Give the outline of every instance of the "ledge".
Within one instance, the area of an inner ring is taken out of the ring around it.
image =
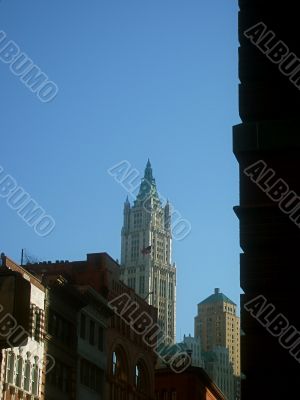
[[[300,121],[290,120],[288,121],[264,121],[249,123],[243,123],[233,127],[233,150],[234,154],[243,152],[264,151],[278,151],[282,150],[295,151],[300,151]]]

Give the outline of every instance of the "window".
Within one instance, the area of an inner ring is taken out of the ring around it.
[[[28,362],[27,360],[25,364],[24,379],[24,390],[28,392],[29,392],[30,384],[30,378],[31,368],[29,360]]]
[[[101,351],[103,351],[103,328],[100,326],[99,325],[98,332],[98,349]]]
[[[122,352],[118,352],[114,351],[112,355],[112,372],[113,378],[117,381],[123,381],[123,382],[127,381],[127,379],[128,371],[126,370],[124,358],[121,356]]]
[[[133,289],[135,290],[136,281],[135,277],[131,278],[128,278],[128,286]]]
[[[83,339],[85,339],[86,335],[86,318],[85,314],[81,314],[80,329],[80,337]]]
[[[131,247],[131,257],[132,261],[136,260],[137,259],[139,255],[141,250],[140,247],[139,235],[138,234],[134,234],[133,236],[132,234]]]
[[[58,339],[63,343],[70,346],[71,345],[73,340],[73,336],[72,332],[74,331],[74,326],[62,317],[52,310],[50,310],[49,317],[49,327],[48,327],[50,335],[54,336]]]
[[[136,365],[135,370],[135,383],[137,388],[139,388],[141,385],[141,375],[140,366],[138,365]]]
[[[38,395],[39,383],[39,370],[37,365],[35,365],[32,370],[32,394],[36,396]]]
[[[145,290],[145,278],[144,276],[140,276],[139,283],[139,290],[140,294],[144,294]]]
[[[89,337],[89,342],[91,346],[95,345],[95,322],[92,320],[90,320],[90,324]]]
[[[161,279],[160,282],[160,296],[165,297],[166,297],[166,281]]]
[[[116,375],[117,369],[117,362],[118,362],[116,353],[114,352],[113,351],[112,362],[112,367],[113,375]]]
[[[38,307],[34,304],[30,304],[31,310],[31,323],[30,330],[31,336],[35,341],[40,342],[43,340],[43,334],[44,326],[43,328],[44,320],[44,311]]]
[[[82,359],[80,365],[80,382],[94,391],[98,393],[102,392],[101,391],[101,388],[103,384],[103,371],[101,371],[98,367],[84,359]]]
[[[72,377],[72,372],[71,368],[60,361],[56,359],[55,365],[53,369],[49,372],[49,383],[53,386],[54,386],[61,391],[61,392],[66,393],[70,392],[70,389]]]
[[[172,300],[173,298],[173,286],[172,282],[169,282],[169,299]]]
[[[147,385],[148,380],[147,377],[146,370],[142,362],[138,362],[135,367],[135,384],[138,392],[146,394],[148,389],[148,383]]]
[[[14,373],[15,357],[14,353],[10,352],[8,353],[7,362],[7,382],[11,384],[15,383],[14,382]]]
[[[157,294],[157,280],[155,277],[154,282],[154,294]]]
[[[16,380],[16,386],[20,388],[22,387],[22,377],[23,363],[23,359],[20,357],[19,356],[17,363]]]
[[[136,229],[140,227],[142,223],[142,213],[140,212],[138,212],[134,214],[134,229]]]

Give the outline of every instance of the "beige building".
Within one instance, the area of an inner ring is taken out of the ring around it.
[[[23,268],[4,255],[3,253],[1,256],[1,271],[14,271],[21,277],[30,283],[30,291],[29,330],[27,331],[15,324],[11,331],[5,338],[6,344],[1,351],[0,360],[0,398],[6,400],[31,399],[37,400],[44,399],[44,393],[43,376],[45,376],[48,361],[52,362],[49,358],[45,358],[44,349],[44,333],[45,305],[45,289],[39,280]],[[1,321],[14,318],[4,308],[0,317]],[[28,301],[24,297],[24,303]]]
[[[124,206],[124,221],[122,231],[121,258],[121,279],[127,285],[132,288],[151,305],[158,309],[158,323],[163,332],[167,343],[175,342],[176,312],[176,268],[171,259],[172,253],[171,214],[170,206],[168,202],[163,206],[159,197],[153,176],[150,161],[148,160],[136,200],[132,206],[127,199]]]
[[[228,297],[221,293],[219,289],[215,289],[214,293],[203,301],[198,304],[198,314],[195,318],[195,336],[201,338],[202,350],[204,352],[209,352],[219,346],[227,348],[229,352],[229,359],[232,364],[234,376],[240,376],[240,318],[236,315],[237,307]]]

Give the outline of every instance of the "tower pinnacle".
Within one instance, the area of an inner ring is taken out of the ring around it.
[[[151,164],[149,158],[148,159],[144,174],[137,197],[137,201],[145,201],[146,199],[150,200],[152,199],[155,204],[160,204],[159,196],[157,191],[155,179],[153,176],[153,173]]]
[[[153,178],[153,176],[151,164],[149,158],[148,159],[146,166],[144,175],[144,179],[148,181],[151,185]]]
[[[124,204],[126,207],[130,207],[130,204],[129,199],[127,194],[126,199]]]

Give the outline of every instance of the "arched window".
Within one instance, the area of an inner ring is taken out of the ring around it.
[[[126,382],[128,374],[126,360],[124,355],[121,349],[116,349],[112,354],[112,374],[115,380],[120,381]]]
[[[128,378],[129,374],[126,354],[124,350],[119,345],[111,355],[111,380],[109,392],[110,392],[109,399],[114,400],[128,400],[129,387],[129,383]]]
[[[116,376],[117,372],[117,367],[118,361],[116,352],[113,352],[112,361],[112,371],[114,376]]]
[[[146,366],[145,366],[144,362],[140,361],[138,361],[135,367],[135,382],[136,390],[141,393],[147,393],[149,390],[149,378]]]
[[[141,372],[140,367],[141,366],[137,365],[135,367],[135,384],[138,389],[140,387],[141,379]]]

